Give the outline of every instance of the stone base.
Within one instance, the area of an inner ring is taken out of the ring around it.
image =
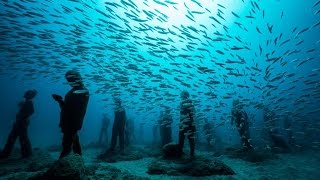
[[[235,158],[244,160],[250,162],[254,163],[263,162],[269,160],[276,159],[278,158],[276,155],[269,151],[263,150],[249,150],[233,148],[227,148],[224,150],[219,152],[215,152],[213,156],[217,157],[223,155],[225,155],[231,158]]]
[[[44,174],[40,174],[30,179],[33,180],[51,180],[58,179],[79,180],[83,180],[88,179],[86,175],[86,169],[84,165],[84,163],[81,156],[76,154],[71,154],[57,161],[53,164],[51,168],[48,169]]]
[[[33,151],[33,155],[29,158],[25,159],[20,159],[21,155],[19,150],[13,152],[11,156],[7,159],[4,159],[0,160],[0,177],[5,179],[18,180],[27,179],[38,174],[38,173],[42,173],[46,171],[54,162],[54,160],[50,155],[50,154],[44,151],[38,149],[34,149]]]
[[[152,149],[145,149],[134,147],[127,147],[123,153],[121,153],[117,150],[113,151],[107,150],[106,152],[102,154],[97,157],[98,161],[101,161],[110,163],[114,163],[120,161],[131,161],[138,160],[143,158],[150,157],[160,156],[160,154],[161,153],[152,151]]]
[[[193,158],[181,157],[183,158],[173,160],[165,159],[161,158],[156,160],[149,166],[148,171],[149,174],[164,174],[176,176],[194,176],[198,177],[201,176],[224,175],[234,175],[235,173],[232,169],[220,161],[203,157],[197,157]]]

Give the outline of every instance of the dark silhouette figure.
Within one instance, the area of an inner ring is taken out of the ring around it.
[[[180,118],[179,137],[179,147],[181,152],[183,152],[183,149],[185,137],[187,137],[189,141],[190,149],[190,156],[194,158],[195,146],[195,136],[196,128],[194,122],[194,114],[195,116],[194,107],[192,102],[193,101],[189,99],[189,94],[186,90],[181,93],[182,102],[181,100],[180,111]]]
[[[139,139],[141,144],[144,144],[144,127],[145,123],[143,121],[141,124],[140,122],[139,131]]]
[[[22,158],[27,158],[31,156],[32,154],[32,149],[30,141],[28,135],[28,128],[30,120],[30,116],[34,113],[34,108],[32,100],[37,94],[37,90],[29,90],[25,92],[24,96],[25,100],[19,103],[19,111],[16,116],[16,120],[11,131],[7,140],[7,142],[1,154],[0,153],[0,158],[8,158],[11,153],[15,143],[16,140],[19,136],[19,138],[21,149]]]
[[[98,144],[100,145],[104,145],[108,144],[108,130],[110,122],[110,120],[105,113],[103,116],[101,127],[99,138]]]
[[[86,112],[89,99],[89,93],[88,89],[84,87],[80,74],[77,71],[71,70],[66,73],[65,77],[69,83],[72,88],[65,96],[64,100],[60,95],[52,94],[53,99],[58,102],[61,110],[60,117],[60,127],[62,131],[63,135],[62,145],[63,149],[59,157],[62,158],[69,154],[73,148],[73,152],[77,154],[82,155],[81,147],[79,140],[78,131],[81,130]]]
[[[203,131],[204,129],[205,138],[207,142],[207,145],[208,147],[212,146],[212,143],[211,143],[213,139],[213,132],[212,132],[214,127],[213,127],[212,123],[211,125],[207,119],[205,121]]]
[[[134,140],[135,140],[134,127],[134,123],[131,119],[127,119],[126,121],[125,132],[125,145],[127,146],[131,145],[133,139]]]
[[[292,119],[287,116],[286,116],[284,120],[284,127],[287,133],[288,144],[291,146],[295,145],[295,139],[293,135],[292,126]]]
[[[119,138],[120,152],[123,152],[124,150],[124,142],[126,118],[126,114],[125,110],[122,106],[120,98],[115,100],[116,108],[114,114],[114,121],[113,125],[112,134],[111,144],[110,151],[114,151],[117,141],[118,136]]]
[[[264,109],[263,118],[265,123],[265,127],[273,144],[272,146],[275,148],[279,148],[286,151],[290,149],[288,144],[283,136],[280,134],[279,129],[276,124],[276,117],[275,112],[267,108]]]
[[[243,106],[238,99],[233,101],[232,115],[231,124],[233,125],[234,121],[235,122],[237,129],[239,133],[242,144],[246,151],[247,150],[253,150],[253,147],[250,142],[249,122],[247,113],[244,110]]]
[[[153,137],[153,145],[156,146],[159,144],[159,134],[160,136],[159,129],[160,129],[159,120],[158,122],[154,122],[156,123],[154,124],[152,129]]]
[[[160,123],[159,121],[160,126],[160,130],[161,144],[162,147],[167,144],[171,142],[172,142],[172,125],[173,121],[169,107],[165,107],[165,111],[161,118],[160,119]]]

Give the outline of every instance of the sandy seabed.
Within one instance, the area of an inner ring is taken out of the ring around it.
[[[151,175],[147,173],[148,168],[155,158],[151,157],[132,161],[122,161],[113,163],[109,163],[101,161],[97,161],[96,157],[102,152],[102,150],[93,148],[84,150],[83,156],[84,162],[86,166],[107,167],[111,167],[117,169],[121,173],[130,174],[127,177],[134,179],[138,178],[147,179],[191,179],[221,179],[266,180],[280,179],[289,180],[320,180],[320,153],[315,151],[308,151],[296,153],[284,154],[278,154],[276,159],[267,160],[263,162],[255,163],[248,162],[241,159],[236,159],[223,155],[216,158],[232,168],[236,174],[231,176],[213,176],[201,177],[179,176],[157,175]],[[26,163],[31,163],[24,160],[18,160],[14,158],[5,162],[0,162],[0,167],[3,171],[0,174],[0,179],[6,179],[20,180],[27,179],[33,175],[41,171],[41,166],[38,169],[34,168],[30,172],[30,164],[26,166]],[[213,152],[203,152],[197,151],[197,155],[212,156]],[[57,152],[50,152],[51,159],[58,159],[59,153]],[[104,179],[102,174],[109,173],[99,169],[96,173],[100,174],[101,179]],[[100,179],[95,176],[96,177],[90,179]],[[34,159],[31,161],[35,161],[38,159]],[[7,170],[3,172],[5,168]]]

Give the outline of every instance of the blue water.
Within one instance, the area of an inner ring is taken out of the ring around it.
[[[80,133],[81,143],[86,144],[97,140],[103,113],[108,113],[113,119],[113,94],[119,94],[124,102],[129,118],[134,119],[137,133],[140,123],[145,123],[144,144],[152,141],[151,130],[158,118],[163,105],[169,105],[174,115],[173,137],[176,141],[178,131],[180,94],[181,90],[188,90],[196,104],[196,112],[200,135],[204,119],[208,119],[216,125],[216,137],[228,145],[239,145],[238,131],[230,124],[230,116],[232,100],[239,97],[246,105],[246,110],[250,115],[252,139],[255,146],[264,146],[262,117],[259,105],[264,105],[276,110],[280,118],[278,123],[281,128],[283,115],[288,115],[294,123],[293,131],[299,146],[303,145],[314,148],[319,148],[319,144],[311,144],[319,141],[319,91],[319,39],[319,26],[311,27],[320,21],[319,5],[312,8],[316,0],[305,1],[297,0],[260,1],[236,0],[199,2],[201,6],[192,1],[171,1],[178,4],[165,2],[164,6],[151,0],[140,1],[82,1],[74,2],[65,0],[57,1],[50,0],[42,1],[4,1],[0,1],[0,22],[0,80],[1,84],[0,95],[0,144],[4,144],[13,122],[18,103],[27,89],[36,88],[39,93],[34,102],[36,111],[32,118],[29,131],[31,140],[34,146],[41,147],[60,143],[61,135],[59,127],[59,108],[50,95],[54,93],[63,95],[70,89],[63,76],[68,69],[77,69],[81,73],[90,92],[90,100],[83,128]],[[281,57],[278,61],[268,61],[267,53],[270,59]],[[200,71],[199,67],[209,68],[209,72]],[[265,78],[267,68],[271,70],[269,77]],[[273,26],[272,33],[268,32],[268,26]],[[239,50],[230,50],[234,47],[244,48]],[[309,58],[311,58],[300,66],[298,64]],[[215,17],[221,24],[209,17]],[[298,35],[304,28],[310,28]],[[218,41],[217,38],[222,38],[227,41]],[[280,46],[286,39],[290,41]],[[296,50],[300,52],[287,55]],[[280,75],[278,80],[270,81]],[[242,75],[236,77],[232,73]],[[262,49],[260,56],[259,44]],[[262,33],[257,32],[257,26]],[[229,63],[234,60],[239,63]]]

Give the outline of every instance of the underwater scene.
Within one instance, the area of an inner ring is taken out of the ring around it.
[[[320,0],[0,0],[0,179],[9,180],[84,180],[125,179],[132,180],[164,179],[279,180],[320,180]]]

